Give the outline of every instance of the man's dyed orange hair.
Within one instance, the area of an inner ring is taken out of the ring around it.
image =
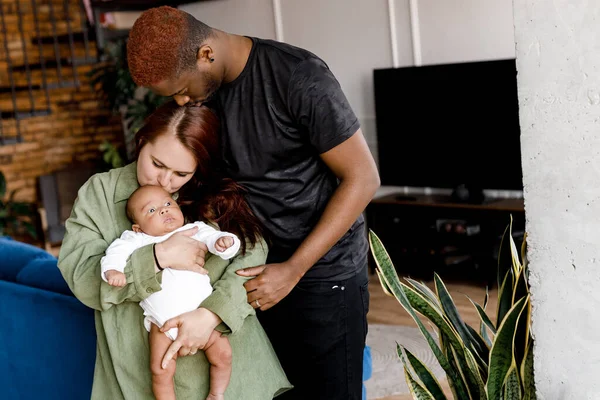
[[[203,43],[212,33],[212,29],[189,14],[178,9],[168,6],[162,6],[149,9],[143,12],[135,22],[129,34],[127,45],[127,60],[131,75],[135,83],[140,86],[151,86],[167,79],[174,78],[195,64],[198,50]]]

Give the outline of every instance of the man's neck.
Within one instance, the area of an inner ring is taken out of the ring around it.
[[[225,70],[223,83],[228,83],[236,79],[241,74],[245,67],[249,57],[253,44],[252,40],[247,37],[223,32],[218,32],[220,42],[221,40],[226,51]]]

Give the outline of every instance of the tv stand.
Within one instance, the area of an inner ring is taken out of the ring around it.
[[[482,203],[457,202],[451,195],[428,195],[416,194],[406,195],[395,193],[372,200],[366,209],[367,227],[379,236],[399,274],[417,279],[431,280],[434,272],[447,279],[470,280],[491,284],[496,281],[497,267],[497,251],[502,237],[512,215],[513,221],[513,237],[520,248],[519,232],[525,232],[525,216],[523,199],[488,198]],[[374,272],[374,262],[369,252],[371,272]]]
[[[453,190],[452,195],[453,199],[457,202],[462,202],[470,204],[483,204],[486,198],[482,188],[466,184],[461,184],[456,186]]]
[[[417,199],[418,198],[414,196],[402,195],[395,195],[395,199],[399,201],[416,201]]]

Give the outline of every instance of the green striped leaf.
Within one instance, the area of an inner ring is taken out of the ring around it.
[[[487,400],[487,396],[485,388],[485,377],[479,373],[474,374],[477,383],[479,396],[479,400]],[[467,351],[465,354],[468,366],[472,371],[480,372],[480,369],[476,361],[474,356],[471,352]],[[487,369],[485,375],[487,378]]]
[[[527,270],[528,261],[527,254],[527,232],[525,232],[521,246],[521,258],[524,271],[525,270]]]
[[[487,355],[487,346],[481,341],[472,336],[469,329],[460,316],[452,298],[438,274],[434,273],[434,278],[436,290],[445,316],[451,323],[453,327],[459,334],[462,341],[461,345],[453,344],[457,352],[457,360],[465,378],[468,385],[469,391],[473,399],[479,399],[481,395],[476,375],[479,376],[479,370],[477,366],[471,368],[468,364],[465,353],[472,349]]]
[[[512,365],[508,372],[505,384],[504,385],[504,400],[521,400],[522,398],[521,386],[520,385],[517,370],[515,365]]]
[[[522,267],[518,257],[519,253],[519,251],[518,251],[512,235],[512,215],[510,216],[511,222],[509,228],[509,237],[510,251],[512,263],[513,272],[516,277],[518,273],[522,268]]]
[[[513,289],[512,300],[512,304],[514,304],[520,299],[528,295],[528,286],[525,275],[524,271],[521,269],[517,271],[517,272],[515,285]]]
[[[498,299],[497,310],[496,325],[498,326],[504,319],[507,313],[513,306],[512,300],[513,296],[514,281],[514,277],[513,270],[509,269],[506,274],[498,291]]]
[[[481,337],[478,332],[468,325],[466,326],[469,331],[473,341],[478,343],[477,348],[470,349],[475,360],[480,370],[483,375],[484,380],[487,379],[487,374],[489,355],[489,349]]]
[[[533,358],[533,346],[531,342],[527,349],[526,356],[522,364],[520,370],[521,380],[523,387],[524,393],[523,400],[536,400],[536,392],[534,379]]]
[[[439,311],[422,295],[411,287],[400,283],[404,293],[411,306],[411,308],[422,315],[429,320],[441,331],[445,333],[448,337],[449,342],[453,347],[460,348],[464,347],[459,335],[455,329],[440,311]]]
[[[437,306],[440,311],[441,309],[440,301],[435,294],[428,286],[421,282],[416,281],[410,278],[405,278],[410,284],[413,288],[431,301],[431,304]]]
[[[450,365],[453,370],[458,370],[458,366],[454,357],[452,353],[451,348],[448,343],[449,342],[445,334],[441,333],[440,336],[440,346]],[[453,399],[457,400],[460,399],[457,393],[456,389],[456,385],[452,379],[448,379],[447,381],[451,390],[453,395]]]
[[[406,348],[402,348],[402,351],[404,351],[408,360],[416,375],[431,394],[435,400],[447,400],[447,398],[444,394],[438,381],[434,374],[419,360],[408,350]]]
[[[414,379],[410,373],[407,368],[404,368],[406,381],[412,395],[413,399],[418,400],[434,400],[432,394],[430,393],[417,382]]]
[[[386,295],[393,297],[393,294],[392,294],[390,289],[385,282],[385,281],[383,278],[379,269],[376,269],[376,272],[383,290]]]
[[[496,329],[495,326],[485,311],[480,305],[476,303],[468,296],[467,297],[469,300],[473,305],[477,311],[481,321],[481,323],[488,327],[494,335],[496,333]],[[487,330],[485,335],[487,336]],[[483,333],[482,336],[483,338]]]
[[[480,306],[469,298],[469,299],[476,309],[477,310],[481,320],[480,325],[480,333],[482,337],[490,348],[492,344],[492,341],[488,333],[486,326],[489,327],[491,324],[490,329],[495,336],[496,331],[495,327],[487,315],[486,310],[489,298],[489,289],[486,285],[485,291],[485,295],[483,305],[483,307]],[[481,312],[479,312],[478,308],[481,308]],[[489,323],[490,325],[486,325]]]
[[[475,388],[475,380],[470,371],[467,365],[466,360],[462,361],[461,360],[462,357],[459,356],[457,351],[454,347],[450,347],[450,351],[454,360],[455,360],[457,367],[457,371],[458,371],[463,382],[465,381],[468,392],[468,399],[473,400],[478,399],[479,397],[478,389]]]
[[[489,399],[499,399],[503,395],[502,388],[508,372],[511,366],[514,362],[513,351],[514,336],[518,320],[524,308],[527,298],[523,298],[516,303],[509,311],[499,327],[497,334],[490,353],[489,370],[489,374],[486,386]]]
[[[445,285],[441,280],[437,273],[434,272],[434,280],[436,289],[444,314],[451,323],[465,345],[470,344],[470,336],[466,327],[466,325],[460,316],[453,300]]]
[[[498,284],[502,283],[508,271],[512,269],[512,255],[510,245],[510,241],[507,236],[510,235],[512,222],[512,218],[511,216],[509,225],[506,228],[502,236],[498,252],[498,257],[497,280]]]
[[[522,364],[525,357],[528,345],[530,333],[531,311],[531,303],[528,297],[527,298],[521,315],[517,323],[515,334],[514,342],[513,344],[515,363],[518,367]]]

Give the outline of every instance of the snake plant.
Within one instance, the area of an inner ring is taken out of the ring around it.
[[[520,255],[512,236],[512,218],[502,238],[498,263],[499,288],[495,324],[485,311],[489,295],[487,288],[483,306],[470,299],[480,318],[479,327],[472,327],[463,321],[447,288],[438,275],[434,274],[435,292],[423,283],[406,277],[403,283],[399,278],[387,252],[377,235],[370,229],[369,236],[370,247],[376,264],[376,271],[385,293],[396,298],[414,320],[444,371],[454,400],[536,400],[533,366],[533,338],[531,332],[531,310],[526,253],[526,236],[523,240]],[[438,380],[428,367],[399,343],[397,353],[404,366],[405,378],[415,400],[449,400]],[[425,326],[419,315],[424,317],[435,327],[436,339]]]

